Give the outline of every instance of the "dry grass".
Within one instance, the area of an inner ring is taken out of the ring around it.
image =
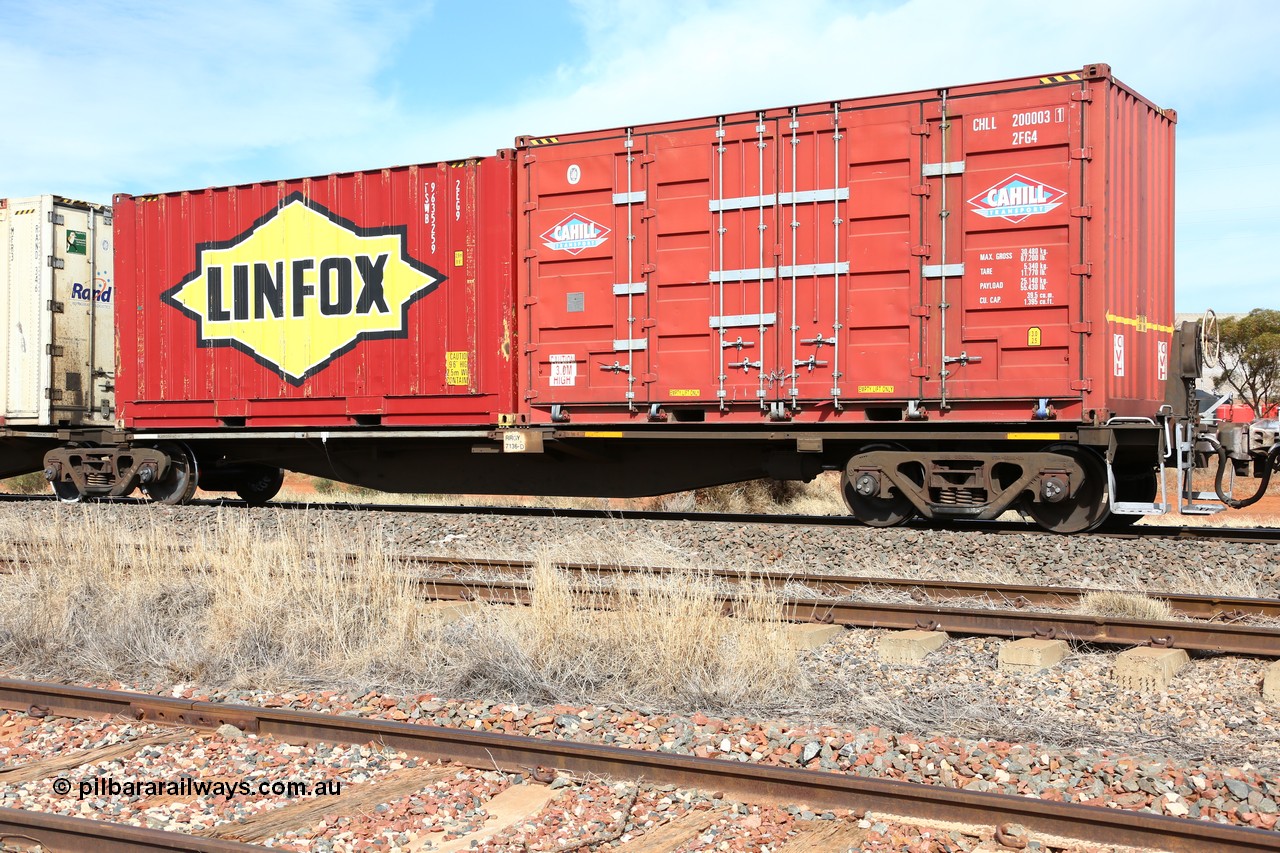
[[[1140,594],[1111,591],[1088,592],[1081,600],[1076,612],[1088,615],[1149,621],[1165,621],[1175,618],[1172,608],[1166,601]]]
[[[724,617],[713,579],[692,568],[667,575],[637,575],[609,587],[582,588],[582,581],[558,569],[548,554],[540,556],[530,576],[535,589],[531,607],[505,611],[490,608],[483,628],[489,641],[474,650],[467,679],[469,687],[481,693],[509,693],[518,687],[535,688],[546,700],[608,695],[625,702],[646,704],[657,698],[679,697],[701,707],[733,707],[792,699],[807,686],[795,652],[788,649],[786,626],[776,621],[778,598],[761,587],[740,590],[733,619]]]
[[[794,697],[805,684],[795,653],[786,649],[774,599],[760,589],[745,594],[739,619],[724,619],[711,580],[691,569],[671,577],[643,574],[629,582],[620,610],[605,613],[599,593],[575,593],[567,576],[545,557],[536,574],[533,607],[482,606],[461,619],[447,621],[419,595],[407,568],[373,536],[325,517],[293,512],[253,520],[234,510],[220,512],[201,528],[176,531],[160,511],[135,515],[131,530],[120,530],[100,508],[89,505],[53,513],[42,530],[22,529],[30,518],[0,510],[0,534],[7,533],[0,555],[21,561],[13,574],[0,577],[0,661],[30,677],[136,681],[193,681],[216,686],[282,689],[299,685],[450,693],[482,688],[494,698],[650,704],[763,707]],[[359,552],[358,583],[348,579],[353,567],[341,556]]]

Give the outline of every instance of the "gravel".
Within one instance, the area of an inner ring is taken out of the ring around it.
[[[1164,694],[1142,694],[1118,689],[1109,678],[1112,653],[1080,646],[1060,666],[1039,675],[1005,673],[997,669],[998,639],[955,638],[918,667],[881,664],[873,651],[877,631],[848,631],[830,644],[804,654],[810,686],[792,707],[743,709],[743,716],[708,717],[691,708],[623,708],[611,705],[544,705],[510,697],[468,698],[370,693],[349,697],[333,691],[234,690],[171,684],[108,685],[211,700],[316,709],[787,766],[794,766],[1132,809],[1275,829],[1280,805],[1280,709],[1260,701],[1263,661],[1205,655],[1196,657]],[[529,557],[549,551],[563,560],[617,559],[636,551],[653,563],[1009,582],[1277,596],[1280,592],[1280,547],[1267,545],[982,534],[957,532],[744,526],[687,522],[602,521],[446,514],[352,513],[325,509],[305,515],[312,524],[350,523],[378,531],[391,550],[473,557]],[[179,531],[206,523],[214,510],[202,507],[94,506],[122,528],[161,520]],[[876,847],[880,823],[872,821],[867,849],[935,849],[941,838],[925,841],[918,830]],[[247,511],[267,528],[298,513],[267,508]],[[42,504],[18,511],[74,514],[85,510]],[[0,761],[23,758],[0,747]],[[969,843],[953,838],[945,842],[964,850]]]

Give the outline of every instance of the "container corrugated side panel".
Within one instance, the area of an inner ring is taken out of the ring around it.
[[[1091,163],[1091,198],[1096,199],[1088,260],[1092,266],[1089,308],[1093,329],[1087,373],[1094,382],[1089,405],[1114,415],[1152,417],[1165,400],[1164,384],[1169,372],[1174,321],[1174,115],[1161,110],[1115,80],[1094,86],[1089,112],[1091,145],[1095,156]]]
[[[511,158],[505,155],[462,162],[420,165],[141,198],[121,197],[116,204],[120,261],[131,271],[120,287],[136,305],[135,316],[121,318],[121,393],[123,417],[132,426],[419,424],[488,423],[514,406],[511,372]]]

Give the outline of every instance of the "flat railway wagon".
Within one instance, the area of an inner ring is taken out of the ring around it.
[[[916,517],[983,520],[1018,507],[1048,530],[1075,532],[1173,509],[1207,509],[1161,492],[1165,465],[1189,469],[1196,441],[1185,389],[1201,368],[1194,327],[1173,329],[1173,178],[1175,118],[1117,81],[1104,64],[1069,73],[557,136],[523,137],[496,157],[114,200],[118,422],[106,428],[65,424],[24,439],[48,441],[44,471],[64,500],[142,490],[158,501],[185,502],[200,487],[269,500],[286,468],[388,491],[611,496],[641,496],[758,478],[806,479],[837,469],[851,513],[870,524],[891,525]]]

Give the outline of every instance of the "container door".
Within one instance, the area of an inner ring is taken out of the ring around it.
[[[653,159],[651,180],[659,197],[654,238],[656,339],[654,401],[669,404],[709,402],[718,405],[746,404],[757,409],[779,399],[789,367],[779,362],[779,328],[777,232],[777,122],[760,120],[650,136]]]
[[[52,295],[52,338],[47,350],[50,357],[50,409],[54,423],[110,422],[114,413],[114,341],[112,329],[113,296],[110,216],[95,208],[54,203],[51,208],[53,288]]]
[[[933,101],[926,105],[925,161],[921,166],[925,203],[922,244],[922,292],[928,312],[927,337],[921,359],[926,372],[925,398],[935,400],[1079,397],[1072,385],[1080,374],[1071,322],[1080,315],[1080,291],[1073,278],[1068,248],[1086,208],[1080,196],[1080,160],[1072,157],[1080,145],[1079,102],[1071,100],[1069,87],[1048,87],[1020,92]]]
[[[51,283],[53,256],[53,225],[49,215],[54,207],[51,195],[24,199],[10,199],[4,212],[4,231],[5,343],[6,356],[5,385],[5,418],[10,421],[28,423],[49,423],[49,339],[52,287]]]
[[[802,404],[832,406],[843,400],[914,399],[920,380],[911,378],[912,356],[918,349],[918,326],[911,313],[914,306],[912,258],[903,249],[912,244],[912,226],[918,201],[912,192],[918,170],[918,138],[910,132],[918,117],[905,105],[843,112],[836,107],[818,114],[794,115],[782,126],[780,214],[782,241],[781,277],[783,357],[790,370],[785,396]]]
[[[524,296],[530,315],[530,390],[535,408],[556,404],[607,404],[639,407],[647,404],[649,371],[648,220],[644,138],[625,137],[531,150],[534,163],[525,169],[528,183],[524,241],[532,291]]]

